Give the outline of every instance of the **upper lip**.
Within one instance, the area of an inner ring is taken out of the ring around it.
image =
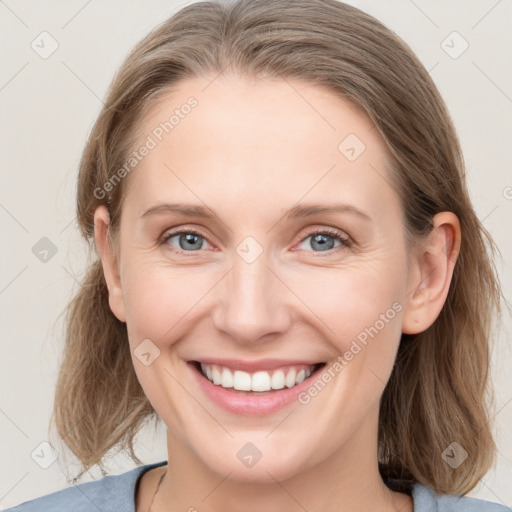
[[[323,363],[323,361],[293,360],[291,359],[272,359],[248,360],[238,359],[216,358],[203,358],[194,360],[196,362],[211,365],[215,365],[248,372],[253,372],[261,370],[273,370],[290,366],[312,366]]]

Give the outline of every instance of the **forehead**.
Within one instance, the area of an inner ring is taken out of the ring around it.
[[[294,204],[307,194],[309,199],[316,200],[329,195],[328,199],[354,197],[370,208],[377,205],[379,200],[391,199],[394,192],[390,187],[387,154],[384,142],[369,117],[340,96],[325,88],[298,80],[253,79],[230,76],[215,77],[209,76],[184,80],[166,94],[148,111],[138,126],[139,146],[151,138],[153,147],[141,161],[130,178],[130,194],[140,203],[140,208],[158,200],[165,200],[177,193],[190,199],[222,197],[223,204],[266,204],[270,207]]]

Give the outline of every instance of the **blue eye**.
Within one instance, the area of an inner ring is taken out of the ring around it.
[[[311,239],[306,250],[310,248],[314,249],[314,252],[323,252],[346,247],[350,247],[350,240],[342,237],[338,232],[327,230],[317,231],[311,233],[302,240],[301,244],[307,243],[307,239]],[[338,245],[334,244],[338,241]]]
[[[347,237],[342,236],[338,231],[325,230],[317,230],[310,233],[302,240],[300,245],[306,244],[308,239],[311,239],[308,247],[299,247],[307,251],[311,249],[316,253],[327,252],[337,252],[352,246],[351,240]],[[204,248],[204,244],[207,243],[206,238],[196,231],[187,229],[182,229],[165,235],[161,243],[167,245],[169,249],[177,253],[196,252]],[[174,243],[170,241],[177,239]]]
[[[203,248],[203,243],[205,242],[205,238],[200,234],[194,231],[188,230],[183,230],[175,232],[169,234],[164,238],[163,243],[167,243],[174,238],[178,238],[177,239],[178,246],[171,243],[168,244],[170,245],[178,250],[178,252],[184,252],[197,251]]]

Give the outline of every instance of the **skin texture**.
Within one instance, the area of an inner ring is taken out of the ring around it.
[[[118,319],[126,323],[135,371],[147,397],[167,427],[168,469],[151,511],[197,510],[230,512],[283,511],[411,511],[413,501],[406,495],[389,491],[379,476],[377,458],[378,403],[391,372],[402,332],[422,332],[436,320],[446,298],[461,239],[458,219],[450,211],[435,215],[432,236],[412,248],[407,247],[400,198],[391,183],[385,144],[367,116],[326,89],[297,80],[249,79],[235,75],[184,80],[140,121],[140,143],[192,95],[199,103],[138,165],[131,175],[121,218],[119,259],[107,243],[108,210],[102,206],[95,211],[95,234],[109,290],[111,309]],[[202,392],[186,362],[207,357],[301,359],[333,363],[363,330],[372,325],[397,302],[402,308],[307,406],[295,402],[270,416],[244,417],[222,410]],[[298,203],[323,205],[333,202],[350,204],[368,214],[370,221],[348,212],[322,213],[289,220],[283,214]],[[140,218],[148,208],[163,202],[207,205],[215,214],[214,219],[168,214]],[[163,468],[156,468],[142,477],[137,500],[137,512],[147,511]],[[182,226],[199,232],[198,250],[182,249],[179,235],[159,245],[165,235]],[[264,252],[249,264],[235,250],[246,236],[253,236]],[[326,238],[332,248],[322,252],[310,232],[332,229],[353,242],[349,248],[334,238]],[[132,352],[146,338],[161,351],[152,364],[145,367]],[[356,134],[366,149],[352,162],[337,147],[350,134]],[[257,446],[263,457],[250,469],[240,462],[236,454],[248,441]]]

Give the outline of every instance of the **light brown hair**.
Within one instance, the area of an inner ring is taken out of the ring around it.
[[[65,347],[57,385],[52,419],[61,438],[81,463],[84,471],[97,464],[102,468],[103,457],[111,449],[128,450],[135,463],[142,464],[133,451],[133,438],[148,418],[159,419],[137,380],[130,354],[126,326],[110,311],[105,280],[94,242],[93,214],[99,205],[108,205],[111,216],[109,233],[114,244],[129,175],[114,187],[109,197],[95,194],[126,161],[138,134],[140,119],[163,95],[184,78],[233,72],[253,77],[295,78],[326,87],[369,115],[387,145],[402,202],[407,233],[416,240],[430,233],[433,215],[446,210],[456,214],[461,224],[462,243],[446,303],[433,325],[418,335],[402,335],[395,366],[382,396],[379,423],[379,465],[383,476],[421,482],[440,493],[465,493],[472,489],[495,462],[495,448],[491,430],[492,391],[489,376],[490,337],[495,313],[500,312],[500,289],[492,257],[497,247],[474,213],[466,187],[463,155],[450,115],[428,72],[407,45],[398,36],[373,17],[353,7],[334,0],[243,0],[229,3],[200,2],[185,7],[146,36],[129,54],[111,84],[104,106],[90,134],[80,162],[77,195],[77,222],[94,255],[81,287],[67,307]],[[442,459],[442,452],[455,440],[468,452],[468,458],[456,471]]]

